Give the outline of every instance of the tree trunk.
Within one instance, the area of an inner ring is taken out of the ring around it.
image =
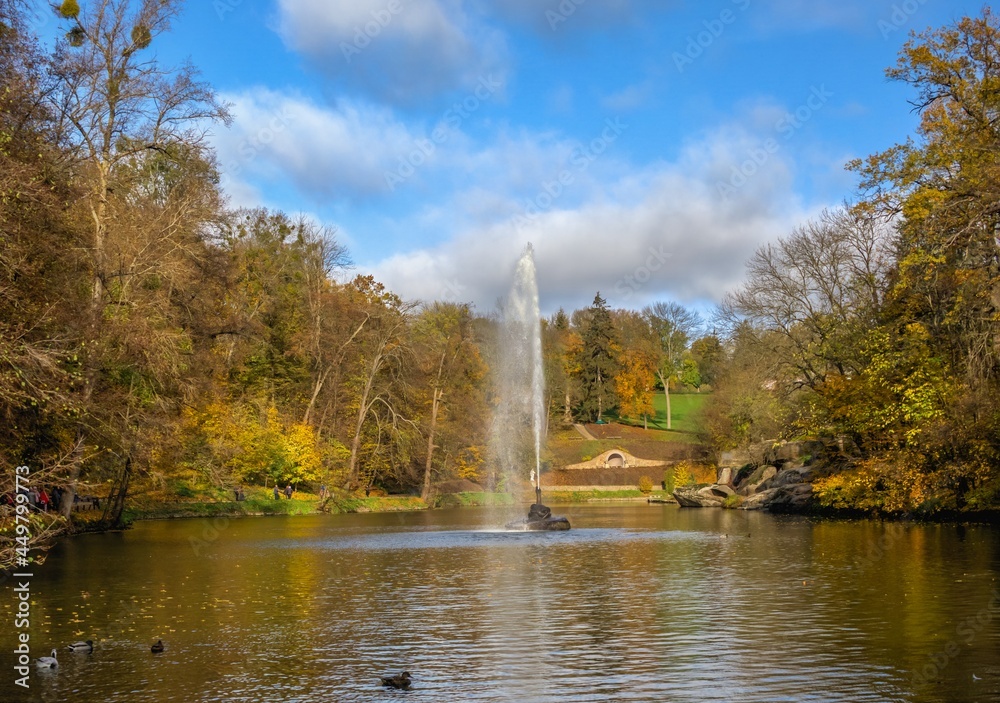
[[[317,379],[312,393],[311,398],[303,417],[303,424],[309,424],[312,413],[315,407],[316,401],[330,372],[331,368],[327,368]]]
[[[434,447],[434,438],[439,406],[440,401],[444,392],[436,388],[433,391],[433,395],[430,424],[428,435],[427,455],[421,497],[425,501],[429,500],[431,489],[432,467],[432,462]]]
[[[658,371],[657,374],[663,384],[666,404],[666,410],[667,430],[672,430],[672,424],[671,403],[669,391],[669,383],[664,377],[661,371]]]
[[[353,489],[358,479],[357,462],[361,436],[365,419],[372,405],[371,396],[376,377],[380,370],[384,359],[382,352],[384,343],[375,355],[359,402],[359,408],[351,448],[348,473],[348,486]]]
[[[108,495],[102,521],[107,528],[122,528],[122,516],[132,473],[132,459],[129,455],[125,461],[122,473],[116,481]]]
[[[359,405],[358,418],[357,416],[355,431],[352,440],[349,462],[347,483],[349,489],[353,490],[358,479],[357,468],[357,459],[363,425],[367,409],[366,405],[367,399],[366,394]]]
[[[565,394],[564,407],[564,416],[563,420],[566,425],[571,425],[573,421],[571,409],[571,399],[568,390]]]
[[[83,428],[78,428],[76,445],[73,451],[73,457],[71,462],[70,475],[61,498],[60,507],[60,512],[70,523],[73,519],[71,514],[76,494],[76,487],[81,471],[83,460],[83,453],[85,441],[85,434]]]
[[[447,354],[446,349],[441,356],[436,378],[432,390],[432,408],[430,425],[428,435],[428,449],[421,498],[425,501],[429,500],[431,485],[432,460],[434,447],[433,443],[439,407],[444,392],[440,389],[443,370]]]

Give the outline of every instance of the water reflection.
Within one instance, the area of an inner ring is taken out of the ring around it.
[[[611,506],[560,509],[575,525],[569,533],[507,533],[495,530],[507,517],[476,510],[405,514],[251,519],[213,525],[201,520],[141,524],[126,534],[82,536],[58,547],[34,579],[33,655],[81,638],[96,640],[93,655],[60,654],[61,668],[47,675],[33,673],[31,694],[19,698],[9,674],[0,683],[1,700],[63,701],[382,701],[401,694],[381,689],[378,676],[407,669],[414,674],[414,697],[431,701],[1000,701],[1000,601],[993,601],[1000,567],[997,533],[993,528],[822,521],[725,511],[682,511],[670,506]],[[148,645],[162,637],[166,653],[152,656]],[[11,621],[13,598],[0,602],[5,621]]]

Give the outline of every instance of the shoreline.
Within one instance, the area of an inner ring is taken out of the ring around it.
[[[531,499],[518,500],[510,494],[469,493],[439,495],[431,506],[417,496],[346,497],[327,500],[326,510],[322,508],[318,497],[276,501],[183,501],[156,503],[126,508],[123,526],[111,528],[101,526],[97,520],[80,520],[60,529],[40,551],[45,552],[61,540],[78,535],[127,531],[136,521],[175,520],[206,518],[223,518],[228,519],[284,516],[414,512],[467,507],[527,507]],[[858,521],[863,520],[893,523],[1000,526],[1000,509],[981,510],[972,512],[948,511],[924,514],[888,513],[811,506],[802,510],[762,511],[775,516],[795,516],[813,520]],[[588,492],[551,492],[544,502],[553,506],[621,503],[625,505],[641,504],[678,506],[663,490],[644,495],[639,491],[595,491]],[[736,508],[676,508],[687,510],[724,510]],[[13,567],[0,566],[0,576]]]
[[[332,514],[353,514],[407,512],[466,507],[512,507],[531,504],[531,499],[518,500],[516,496],[504,493],[459,493],[439,495],[429,504],[417,496],[348,497],[321,501],[316,497],[287,500],[207,501],[170,501],[126,508],[124,514],[127,524],[137,521],[224,517],[231,518]],[[543,502],[559,505],[598,503],[649,503],[651,498],[669,502],[669,496],[663,491],[646,494],[639,491],[605,491],[569,492],[551,491]],[[87,521],[79,521],[75,532],[86,531]]]

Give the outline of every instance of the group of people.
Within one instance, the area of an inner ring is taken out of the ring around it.
[[[58,488],[53,489],[50,495],[43,487],[40,491],[32,486],[29,490],[18,491],[26,496],[26,500],[29,507],[39,512],[48,512],[50,505],[53,510],[58,510],[61,497],[60,492]],[[17,499],[13,494],[7,493],[0,496],[0,505],[16,505]]]
[[[283,492],[286,498],[290,500],[293,494],[293,489],[291,485],[292,484],[288,484]],[[279,500],[281,496],[282,492],[280,488],[276,484],[273,489],[274,500]]]
[[[64,491],[60,487],[55,487],[48,493],[43,486],[40,490],[32,486],[28,490],[19,491],[26,496],[27,503],[31,508],[39,512],[48,512],[50,508],[54,511],[59,511],[64,494]],[[0,505],[16,505],[16,499],[13,494],[7,493],[0,496]]]

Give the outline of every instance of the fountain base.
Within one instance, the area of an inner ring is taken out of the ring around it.
[[[528,517],[523,520],[514,521],[506,525],[506,529],[525,531],[565,531],[570,529],[570,524],[567,518],[559,516],[552,517],[550,508],[538,502],[530,506]]]

